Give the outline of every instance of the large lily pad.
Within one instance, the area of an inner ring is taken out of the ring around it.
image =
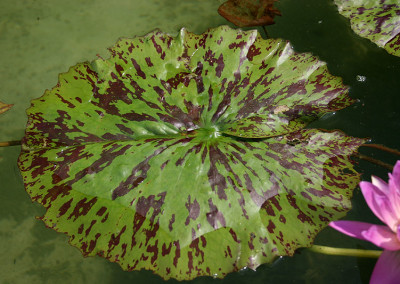
[[[397,0],[334,0],[339,10],[340,14],[350,19],[351,27],[357,34],[370,40],[379,46],[384,48],[391,54],[398,56],[400,56],[400,2]]]
[[[70,243],[80,249],[85,256],[97,254],[119,264],[126,270],[151,269],[165,278],[190,279],[200,275],[222,276],[244,267],[255,268],[281,255],[292,255],[297,248],[311,245],[315,235],[331,221],[343,217],[351,205],[349,200],[359,179],[348,156],[352,154],[364,140],[347,136],[339,131],[326,131],[303,128],[307,123],[328,112],[338,110],[352,103],[340,78],[330,75],[325,64],[312,55],[295,53],[288,42],[278,39],[263,40],[256,31],[234,30],[224,26],[197,36],[183,29],[176,38],[158,31],[132,39],[122,39],[110,49],[112,57],[79,64],[60,76],[58,85],[34,101],[28,112],[29,119],[19,164],[26,188],[32,199],[44,205],[47,210],[42,219],[47,226],[70,236]]]

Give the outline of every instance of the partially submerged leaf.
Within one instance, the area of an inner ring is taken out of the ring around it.
[[[126,270],[152,269],[164,278],[190,279],[202,275],[222,276],[246,266],[253,269],[281,255],[292,255],[297,248],[311,245],[315,235],[331,221],[343,217],[351,206],[350,198],[359,178],[349,158],[365,140],[347,136],[339,131],[330,132],[312,129],[302,129],[308,122],[326,113],[344,108],[352,103],[340,78],[330,75],[325,64],[309,54],[296,54],[286,41],[278,39],[263,40],[256,31],[234,30],[224,26],[210,30],[199,36],[182,29],[176,38],[160,32],[154,32],[142,37],[120,40],[111,50],[111,57],[73,66],[68,72],[60,75],[58,85],[33,102],[28,114],[29,119],[19,164],[26,188],[32,199],[44,205],[47,210],[42,219],[47,226],[70,236],[70,243],[80,249],[85,256],[100,255],[119,264]]]
[[[338,8],[340,14],[350,19],[351,27],[357,34],[370,40],[379,46],[384,48],[391,54],[398,56],[400,56],[400,2],[397,0],[334,0]]]
[[[273,7],[273,4],[278,0],[228,0],[221,5],[218,10],[218,13],[223,17],[237,26],[241,27],[260,26],[264,26],[274,24],[274,17],[277,15],[281,15],[280,11]]]
[[[1,114],[9,110],[14,105],[10,104],[6,104],[0,101],[0,114]]]

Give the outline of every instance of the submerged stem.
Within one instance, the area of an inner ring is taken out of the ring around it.
[[[377,258],[381,255],[382,251],[376,250],[370,250],[354,249],[338,248],[323,246],[317,245],[313,245],[313,246],[309,248],[309,250],[314,252],[328,255],[347,256],[360,257]]]
[[[265,35],[267,39],[270,38],[267,30],[265,26],[262,26],[263,29],[265,33]]]
[[[399,150],[390,148],[382,145],[376,144],[362,144],[364,145],[360,145],[366,147],[374,148],[391,153],[391,154],[395,154],[400,156],[400,152]]]
[[[361,154],[358,153],[357,157],[363,160],[365,160],[372,163],[376,164],[389,170],[389,171],[393,171],[393,166],[387,163],[386,163],[374,158]]]
[[[10,146],[21,145],[21,141],[6,141],[4,142],[0,142],[0,147],[6,147]]]

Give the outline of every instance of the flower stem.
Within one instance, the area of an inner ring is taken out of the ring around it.
[[[354,249],[338,248],[323,246],[318,245],[314,245],[308,249],[310,250],[310,251],[318,253],[330,255],[345,256],[363,257],[372,258],[377,258],[381,255],[382,251],[376,250],[368,250]]]
[[[0,147],[6,147],[10,146],[21,145],[21,141],[6,141],[4,142],[0,142]]]

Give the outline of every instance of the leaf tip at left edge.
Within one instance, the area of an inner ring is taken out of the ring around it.
[[[0,114],[1,114],[7,111],[12,108],[13,104],[7,104],[0,101]]]

